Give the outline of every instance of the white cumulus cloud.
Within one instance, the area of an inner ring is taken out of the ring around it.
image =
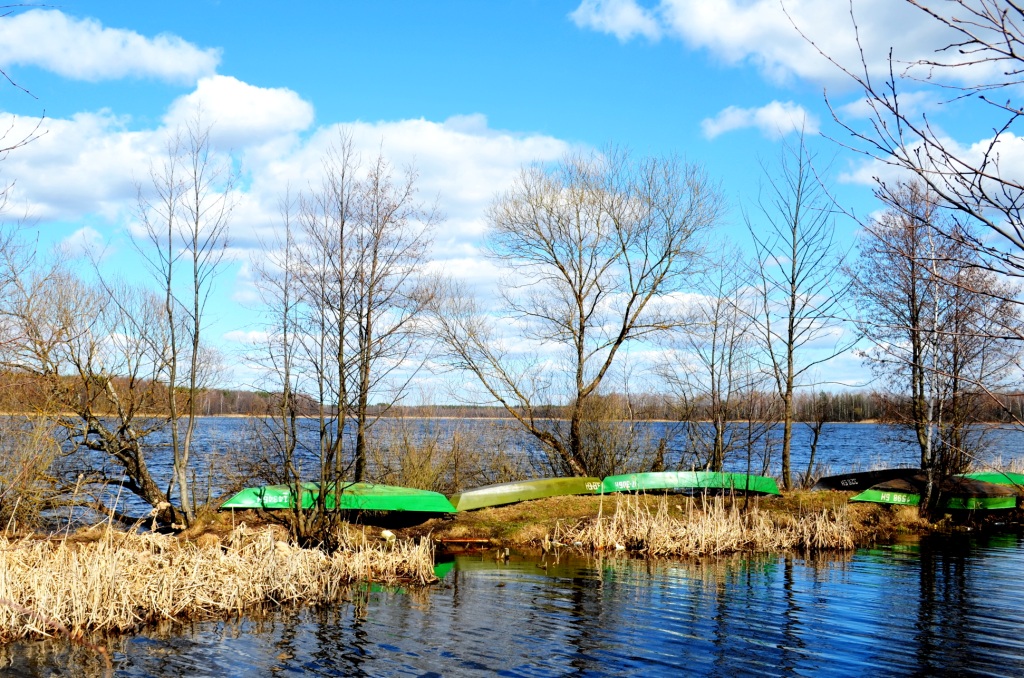
[[[150,77],[177,83],[192,83],[202,76],[212,74],[220,60],[219,50],[200,48],[177,36],[164,34],[149,38],[129,30],[105,27],[95,19],[77,19],[57,10],[34,9],[0,19],[0,65],[8,68],[13,65],[31,65],[46,69],[70,79],[95,81],[133,77]]]
[[[89,226],[83,226],[75,231],[61,242],[61,248],[71,256],[83,256],[99,249],[104,241],[103,235],[95,229]]]
[[[184,127],[200,112],[202,122],[213,127],[213,137],[217,144],[228,148],[245,146],[307,129],[312,124],[314,116],[313,107],[292,90],[284,88],[263,88],[251,85],[229,76],[216,75],[200,79],[194,91],[175,100],[163,120],[169,128]]]
[[[887,73],[889,52],[892,47],[897,71],[913,60],[944,58],[936,50],[954,41],[955,37],[949,30],[908,3],[889,0],[856,0],[852,6],[846,2],[823,2],[819,0],[722,0],[662,0],[644,6],[636,0],[617,0],[610,2],[583,0],[571,16],[579,26],[614,35],[620,40],[641,36],[661,35],[675,38],[692,48],[705,50],[715,58],[729,65],[751,64],[771,80],[784,81],[797,78],[821,84],[849,86],[850,80],[822,55],[818,49],[849,68],[858,69],[862,48],[870,69],[876,73]],[[955,69],[942,75],[959,79],[976,77],[978,68],[993,70],[992,65],[979,65],[974,68]],[[632,24],[618,17],[643,17],[644,30],[627,28]]]
[[[743,108],[732,106],[726,108],[713,117],[703,120],[701,124],[705,137],[712,139],[724,133],[740,129],[755,128],[768,138],[777,139],[794,132],[804,131],[809,134],[818,133],[819,122],[801,106],[792,102],[783,102],[773,101],[766,105],[758,108]]]
[[[576,25],[582,28],[588,28],[615,35],[620,41],[626,41],[637,36],[642,36],[655,41],[661,36],[661,28],[657,19],[651,11],[638,5],[632,0],[583,0],[579,7],[569,15]]]
[[[3,165],[4,176],[15,182],[10,192],[12,206],[38,220],[74,220],[89,214],[100,214],[111,220],[136,198],[135,180],[146,176],[151,158],[159,157],[162,147],[161,134],[151,131],[129,131],[121,118],[108,111],[81,113],[66,119],[46,119],[44,134],[5,159]],[[20,129],[34,123],[26,119],[0,114],[0,126]]]

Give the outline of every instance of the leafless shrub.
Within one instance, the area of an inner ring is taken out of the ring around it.
[[[0,521],[4,530],[22,527],[36,527],[44,510],[52,506],[57,494],[55,479],[50,472],[54,461],[60,453],[52,423],[43,418],[15,416],[0,416]]]
[[[372,477],[379,482],[432,490],[450,494],[469,487],[516,480],[527,477],[529,465],[524,455],[517,455],[510,450],[505,428],[500,426],[468,426],[449,420],[400,418],[380,422],[368,450]]]

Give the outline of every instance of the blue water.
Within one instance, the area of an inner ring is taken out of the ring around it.
[[[831,423],[826,425],[819,442],[814,465],[820,470],[836,473],[882,466],[917,465],[920,457],[911,431],[906,428],[876,424]],[[446,419],[430,420],[385,420],[378,421],[373,435],[384,436],[397,427],[412,427],[412,437],[438,436],[442,448],[457,431],[463,444],[504,453],[511,457],[538,460],[541,454],[537,441],[514,427],[513,423],[503,420]],[[216,472],[224,462],[257,453],[259,424],[243,418],[205,418],[199,420],[193,448],[192,464],[205,496],[205,477],[210,467]],[[1024,430],[986,426],[977,429],[984,432],[985,445],[977,462],[981,465],[997,460],[1004,464],[1024,455]],[[663,436],[668,438],[666,466],[689,470],[682,457],[685,432],[666,423],[652,422],[648,424],[654,441]],[[158,432],[148,438],[150,470],[163,479],[170,471],[169,437]],[[809,429],[798,422],[794,427],[791,464],[794,474],[807,471],[810,437]],[[310,471],[318,467],[314,454],[316,443],[315,421],[301,420],[299,459]],[[773,434],[774,446],[767,459],[768,475],[781,474],[780,448],[781,427],[776,426]],[[738,450],[726,457],[728,470],[744,471],[748,460]],[[762,455],[758,454],[753,460],[757,472],[761,471]],[[220,489],[214,477],[214,493]]]
[[[515,556],[507,564],[490,553],[459,557],[440,585],[425,590],[353,592],[351,600],[326,609],[281,609],[261,619],[196,623],[109,641],[116,676],[218,676],[289,675],[336,676],[438,675],[451,676],[671,675],[754,676],[1024,676],[1024,596],[1019,596],[1019,574],[1024,568],[1024,541],[1017,532],[987,537],[932,538],[811,560],[793,556],[742,557],[694,562],[603,560],[564,555],[559,559]],[[100,670],[96,653],[59,641],[33,642],[6,647],[9,675],[82,675]]]

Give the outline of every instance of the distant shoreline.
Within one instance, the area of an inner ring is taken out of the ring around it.
[[[445,414],[432,416],[418,415],[383,415],[377,418],[384,420],[404,420],[427,421],[449,420],[468,421],[499,421],[516,422],[515,418],[508,416],[461,416]],[[263,420],[275,418],[277,415],[263,414],[196,414],[196,420],[213,419],[259,419]],[[0,412],[0,416],[15,416],[31,418],[42,418],[54,416],[73,418],[78,417],[74,413],[66,412],[55,414],[42,414],[35,412],[18,412],[7,411]],[[899,426],[902,424],[894,422],[883,422],[876,419],[865,419],[857,421],[825,421],[829,425],[861,425],[865,424]],[[710,420],[684,421],[665,419],[640,419],[632,423],[685,424],[690,423],[711,424]],[[973,423],[992,426],[1007,426],[1016,427],[1015,422],[979,421]],[[135,416],[139,420],[162,418],[163,415],[146,414]],[[297,415],[296,420],[316,420],[318,415]],[[545,417],[538,420],[545,421],[569,421],[564,418]],[[728,424],[746,424],[748,420],[729,420]],[[806,425],[813,423],[796,420],[793,424]],[[114,413],[99,415],[102,417],[116,417]],[[629,420],[606,420],[629,424]],[[782,425],[783,421],[774,421],[772,425]],[[753,423],[766,423],[761,420]],[[188,419],[183,414],[182,419]]]

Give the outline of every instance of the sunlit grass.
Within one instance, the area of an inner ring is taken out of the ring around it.
[[[854,527],[844,508],[807,511],[798,515],[755,508],[743,511],[738,503],[727,503],[720,498],[712,498],[702,507],[695,507],[693,501],[682,515],[671,515],[668,499],[663,497],[653,505],[634,496],[619,497],[611,511],[602,511],[596,518],[572,524],[560,522],[553,533],[553,541],[595,551],[620,550],[641,553],[651,557],[720,555],[737,552],[848,550],[854,548]]]
[[[233,615],[261,605],[294,603],[317,604],[340,600],[350,583],[368,581],[387,583],[410,582],[426,583],[433,580],[433,550],[427,539],[418,544],[404,540],[392,542],[368,541],[355,534],[344,537],[352,546],[329,554],[317,549],[299,549],[277,539],[271,531],[250,531],[241,526],[224,541],[191,542],[154,534],[133,534],[106,530],[95,540],[0,540],[0,640],[62,633],[76,639],[89,631],[125,631],[162,620],[206,618]]]

